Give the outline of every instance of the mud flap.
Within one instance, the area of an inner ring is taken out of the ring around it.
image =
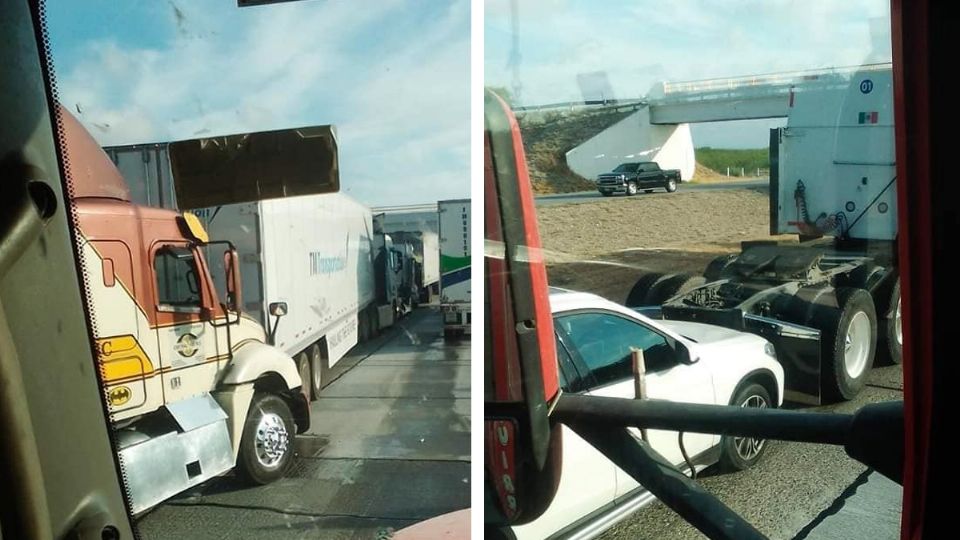
[[[743,314],[744,330],[762,336],[774,345],[778,360],[784,369],[785,385],[785,400],[800,403],[817,405],[821,403],[820,382],[820,331],[813,328],[755,315]]]

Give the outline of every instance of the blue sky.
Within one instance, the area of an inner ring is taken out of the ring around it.
[[[424,203],[440,199],[469,197],[469,67],[470,34],[469,1],[381,0],[362,4],[345,0],[311,0],[239,9],[235,0],[163,1],[48,0],[47,13],[59,100],[77,115],[102,145],[132,144],[318,124],[336,124],[338,133],[342,190],[370,206]]]
[[[526,105],[583,100],[576,75],[604,72],[617,98],[635,98],[644,96],[655,82],[692,80],[853,65],[891,60],[888,0],[638,0],[518,0],[520,103]],[[511,0],[487,0],[485,4],[485,85],[513,88]],[[694,145],[727,148],[768,146],[768,127],[785,124],[782,120],[748,121],[693,125]]]

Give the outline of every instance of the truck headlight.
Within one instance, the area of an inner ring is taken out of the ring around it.
[[[773,344],[766,341],[764,349],[765,354],[777,361],[776,349]]]

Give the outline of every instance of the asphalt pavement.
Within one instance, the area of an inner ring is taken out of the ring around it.
[[[142,517],[137,525],[143,539],[192,538],[215,539],[371,539],[387,537],[394,530],[445,513],[469,507],[470,501],[470,368],[470,340],[444,341],[439,313],[430,308],[420,308],[380,337],[357,347],[334,367],[334,379],[311,406],[311,430],[296,439],[297,458],[284,478],[267,486],[249,487],[241,485],[229,474],[172,499]]]

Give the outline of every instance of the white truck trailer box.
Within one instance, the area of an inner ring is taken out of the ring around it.
[[[358,343],[358,316],[374,302],[375,290],[371,249],[372,217],[368,208],[344,194],[334,193],[246,203],[193,210],[213,238],[231,241],[236,247],[240,258],[245,313],[270,329],[274,323],[268,315],[269,303],[286,302],[289,311],[277,323],[274,345],[294,356],[324,338],[330,368]],[[223,275],[221,258],[210,256],[213,275]]]
[[[469,199],[438,201],[439,225],[439,244],[441,279],[440,280],[441,310],[443,317],[445,335],[469,333],[471,322],[471,263],[470,259],[471,217],[471,203]]]

